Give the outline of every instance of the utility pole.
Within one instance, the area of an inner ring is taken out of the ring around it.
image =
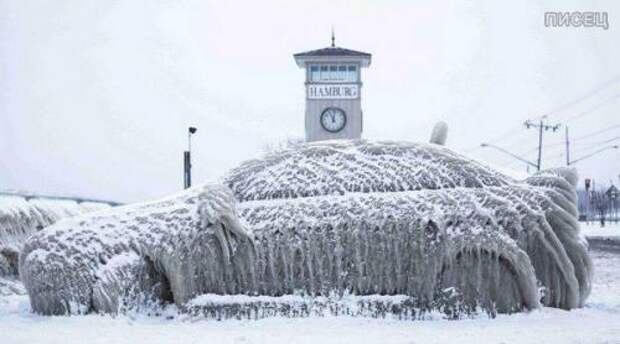
[[[566,126],[565,129],[565,140],[566,154],[565,152],[566,158],[566,166],[569,166],[578,162],[585,159],[589,158],[602,152],[611,149],[616,149],[620,148],[620,146],[618,145],[612,145],[604,147],[594,152],[571,161],[570,158],[570,143],[568,131],[568,126]],[[612,140],[608,140],[603,143],[614,141]],[[620,179],[620,174],[619,177]]]
[[[549,125],[544,123],[543,119],[541,119],[538,124],[530,120],[525,121],[524,125],[525,125],[527,129],[534,128],[539,128],[539,138],[538,153],[537,166],[537,170],[540,171],[542,164],[542,152],[543,134],[543,130],[548,131],[546,130],[551,130],[554,132],[559,128],[560,124],[553,125]]]

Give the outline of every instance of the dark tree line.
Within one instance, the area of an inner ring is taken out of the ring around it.
[[[591,190],[587,193],[586,190],[578,190],[578,207],[581,221],[600,221],[601,226],[605,226],[606,221],[612,221],[616,222],[619,220],[620,208],[620,199],[612,193],[609,193],[609,188],[602,188],[602,190]]]

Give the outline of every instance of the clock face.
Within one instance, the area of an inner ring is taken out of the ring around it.
[[[346,117],[345,113],[342,109],[336,108],[326,108],[321,115],[320,120],[322,126],[326,131],[334,133],[341,131],[345,127],[346,123]]]

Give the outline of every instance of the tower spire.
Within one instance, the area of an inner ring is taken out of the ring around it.
[[[335,37],[334,28],[332,25],[331,32],[331,47],[335,47]]]

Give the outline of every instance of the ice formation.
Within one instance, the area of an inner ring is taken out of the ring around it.
[[[45,199],[39,198],[27,199],[17,194],[2,194],[0,198],[0,295],[19,294],[24,293],[23,286],[19,283],[18,274],[18,256],[24,242],[28,236],[63,218],[101,209],[110,208],[106,203],[86,202],[79,203],[69,200]]]
[[[27,199],[18,195],[1,195],[0,200],[0,276],[16,275],[18,266],[17,261],[20,250],[26,238],[35,232],[58,221],[59,219],[100,209],[110,208],[106,203],[85,202],[79,203],[69,200],[43,199]]]
[[[436,144],[439,145],[445,145],[447,138],[448,128],[447,123],[441,121],[437,123],[436,123],[431,134],[430,143]]]
[[[256,309],[269,308],[260,314],[311,313],[306,304],[294,295],[307,295],[315,300],[346,295],[356,298],[357,305],[368,305],[370,301],[387,297],[386,303],[371,301],[375,311],[404,311],[402,307],[419,310],[470,311],[480,308],[488,311],[513,312],[536,308],[541,304],[568,309],[582,306],[589,293],[592,270],[586,242],[580,235],[576,219],[575,170],[555,168],[519,182],[439,145],[397,142],[329,141],[302,145],[247,162],[229,172],[221,184],[206,184],[160,201],[122,207],[66,219],[30,237],[21,254],[20,271],[35,311],[44,314],[115,312],[148,301],[173,302],[191,313],[207,314],[223,307],[227,316],[258,314]],[[325,304],[313,300],[315,309],[339,308],[342,302]],[[288,300],[298,306],[277,305]]]

